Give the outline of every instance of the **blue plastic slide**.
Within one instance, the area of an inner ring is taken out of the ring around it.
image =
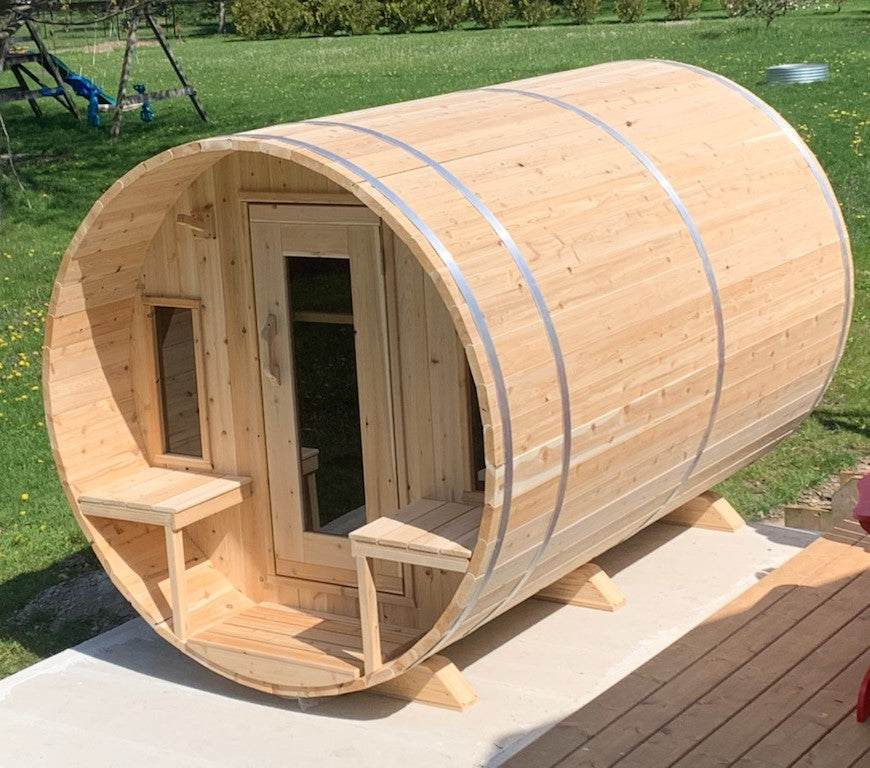
[[[60,59],[54,55],[49,54],[63,81],[69,85],[77,96],[87,99],[89,103],[88,112],[88,123],[94,126],[100,126],[99,105],[103,104],[111,106],[115,106],[115,100],[90,80],[86,77],[72,70]]]
[[[75,94],[90,101],[95,96],[97,103],[114,106],[115,100],[90,80],[86,77],[72,70],[61,60],[57,57],[50,54],[52,60],[57,68],[60,75],[64,82],[68,84],[73,90]]]

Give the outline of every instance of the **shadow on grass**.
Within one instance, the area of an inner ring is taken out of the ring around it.
[[[22,573],[0,585],[0,679],[39,659],[46,657],[89,639],[129,619],[132,611],[106,580],[90,548],[85,548],[41,570]],[[100,584],[99,589],[94,589],[93,584]]]
[[[698,40],[717,41],[729,37],[733,37],[737,35],[744,35],[755,31],[755,27],[750,24],[733,24],[733,23],[721,29],[713,30],[705,30],[698,33]]]
[[[825,429],[850,432],[865,438],[870,438],[870,412],[862,409],[855,410],[833,411],[821,409],[814,412],[814,417]]]

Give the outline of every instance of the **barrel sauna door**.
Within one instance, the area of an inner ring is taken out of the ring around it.
[[[279,575],[356,586],[356,575],[347,536],[350,531],[398,508],[392,400],[390,383],[380,220],[365,207],[349,205],[297,205],[249,204],[249,216],[260,355],[260,366],[276,570]],[[382,591],[403,592],[400,567],[385,563],[377,584]]]

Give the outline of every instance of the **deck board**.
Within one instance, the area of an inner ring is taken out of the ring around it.
[[[853,521],[846,521],[770,574],[652,660],[557,725],[505,764],[512,767],[561,768],[691,768],[695,766],[737,766],[759,768],[861,765],[870,755],[870,724],[857,724],[853,713],[860,677],[870,662],[870,539]]]
[[[862,768],[867,765],[867,760],[870,755],[870,741],[864,728],[858,727],[853,714],[849,713],[840,720],[832,729],[789,768]]]

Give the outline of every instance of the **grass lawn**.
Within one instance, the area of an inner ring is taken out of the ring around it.
[[[857,298],[849,343],[836,377],[819,410],[782,447],[722,485],[722,490],[745,516],[754,518],[870,452],[870,357],[866,353],[870,331],[870,149],[870,45],[870,0],[854,0],[839,13],[826,10],[793,13],[765,28],[764,22],[726,19],[711,8],[695,21],[622,25],[607,17],[585,28],[558,23],[535,29],[466,30],[447,33],[247,42],[237,38],[191,37],[174,45],[212,119],[203,125],[186,100],[156,102],[154,123],[140,123],[134,111],[126,116],[120,142],[108,143],[108,127],[92,129],[44,99],[45,117],[35,120],[24,101],[1,106],[8,129],[24,194],[12,177],[8,163],[0,164],[0,447],[0,677],[88,636],[95,628],[87,621],[50,634],[39,621],[24,627],[13,626],[8,619],[42,590],[91,565],[90,557],[63,560],[85,547],[55,475],[43,421],[39,378],[44,315],[58,261],[78,223],[101,193],[131,166],[167,147],[202,136],[231,132],[623,58],[658,57],[690,62],[717,71],[752,90],[779,110],[803,135],[829,175],[845,215],[855,257]],[[79,40],[58,37],[52,44],[68,64],[112,91],[120,66],[121,50],[93,54],[82,47],[94,36],[90,29]],[[773,64],[816,60],[829,62],[832,76],[828,82],[799,86],[767,86],[763,69]],[[172,73],[156,46],[139,46],[132,77],[152,89],[176,86]],[[0,154],[8,151],[0,135]]]

